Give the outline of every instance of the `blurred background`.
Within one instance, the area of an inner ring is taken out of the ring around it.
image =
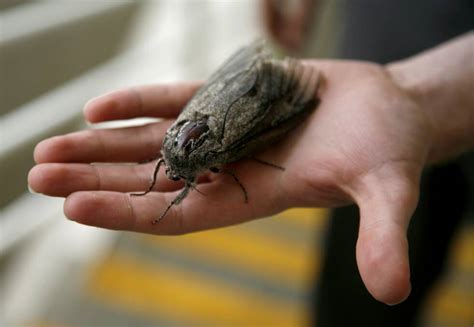
[[[25,176],[33,164],[32,154],[35,143],[46,137],[84,128],[80,110],[88,99],[117,88],[140,84],[206,78],[222,61],[239,47],[265,34],[260,1],[249,0],[221,1],[194,1],[56,0],[48,1],[2,0],[0,4],[0,194],[0,326],[304,326],[310,323],[313,293],[317,288],[320,258],[323,254],[327,211],[317,209],[293,209],[276,216],[239,226],[178,237],[158,237],[102,230],[79,225],[62,217],[62,200],[29,193]],[[446,275],[434,291],[424,311],[422,326],[467,326],[473,323],[472,276],[474,272],[474,229],[470,225],[460,232],[453,246]],[[311,30],[311,41],[298,51],[299,56],[334,57],[341,25],[338,5],[336,1],[324,1],[318,11],[317,22]]]

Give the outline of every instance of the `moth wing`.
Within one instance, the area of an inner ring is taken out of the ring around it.
[[[269,52],[263,39],[259,39],[242,48],[236,52],[221,65],[210,77],[203,86],[199,89],[188,103],[183,109],[177,120],[176,125],[187,120],[194,120],[198,117],[207,116],[212,117],[219,116],[226,113],[229,107],[251,87],[257,78],[255,70],[250,68],[256,67],[258,63],[271,57]],[[213,130],[221,130],[219,119],[212,119],[208,122]]]
[[[260,61],[264,59],[269,59],[271,55],[269,51],[266,46],[266,42],[262,39],[258,39],[248,45],[243,47],[235,53],[222,64],[219,69],[211,75],[209,79],[209,84],[215,81],[223,78],[227,79],[249,69],[256,61]]]
[[[314,110],[318,102],[317,93],[321,78],[319,71],[313,66],[303,64],[294,59],[287,58],[283,62],[272,60],[265,64],[270,65],[268,72],[272,72],[269,76],[271,91],[277,92],[276,97],[264,108],[255,112],[253,117],[248,117],[247,121],[243,121],[241,115],[238,111],[245,109],[239,107],[234,113],[229,115],[228,126],[233,126],[237,124],[242,127],[237,135],[232,128],[227,129],[227,146],[223,152],[235,152],[237,157],[229,161],[237,160],[242,157],[258,148],[274,141],[282,136],[297,125],[310,113]]]
[[[256,62],[272,57],[266,46],[266,42],[262,39],[258,39],[248,45],[243,47],[236,52],[221,65],[208,79],[204,85],[200,88],[196,94],[196,98],[204,94],[210,90],[208,89],[213,89],[220,88],[215,84],[224,84],[243,72],[248,71],[250,67],[254,66]]]

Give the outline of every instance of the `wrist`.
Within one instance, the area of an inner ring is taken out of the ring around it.
[[[428,162],[435,162],[447,159],[472,148],[474,144],[474,95],[471,88],[474,83],[474,50],[472,46],[474,39],[474,33],[469,33],[461,37],[411,58],[402,61],[391,63],[386,66],[387,71],[396,85],[406,94],[416,102],[425,115],[429,124],[432,128],[432,145],[429,152]]]
[[[417,105],[413,106],[419,111],[421,117],[424,117],[425,122],[422,126],[427,129],[426,133],[430,135],[428,144],[425,146],[429,147],[428,151],[427,162],[431,163],[438,161],[438,156],[436,148],[437,140],[443,132],[441,131],[436,118],[430,110],[432,107],[430,103],[431,95],[434,92],[430,86],[429,81],[425,81],[421,75],[415,73],[410,66],[410,62],[396,62],[388,64],[385,67],[389,76],[396,86],[398,88],[412,101]]]

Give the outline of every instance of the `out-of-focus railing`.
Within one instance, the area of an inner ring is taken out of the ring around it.
[[[26,174],[33,164],[32,155],[35,143],[47,137],[71,131],[82,127],[81,108],[88,99],[114,89],[139,84],[206,77],[215,66],[239,46],[257,37],[259,33],[256,5],[253,1],[224,2],[204,1],[113,1],[24,1],[12,2],[0,12],[1,35],[0,40],[0,134],[0,179],[2,183],[0,194],[1,215],[0,220],[0,301],[5,310],[4,318],[17,322],[26,321],[40,311],[51,295],[47,285],[67,271],[51,261],[80,262],[84,257],[97,255],[116,234],[83,227],[62,219],[62,201],[30,193],[27,189]],[[85,239],[91,245],[83,251]],[[57,245],[67,243],[68,247]]]

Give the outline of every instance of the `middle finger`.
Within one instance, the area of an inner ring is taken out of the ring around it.
[[[36,163],[61,162],[138,162],[158,158],[164,135],[171,124],[173,120],[164,120],[159,122],[138,126],[122,128],[106,129],[94,129],[81,131],[59,136],[52,137],[41,142],[36,146],[34,155]]]

